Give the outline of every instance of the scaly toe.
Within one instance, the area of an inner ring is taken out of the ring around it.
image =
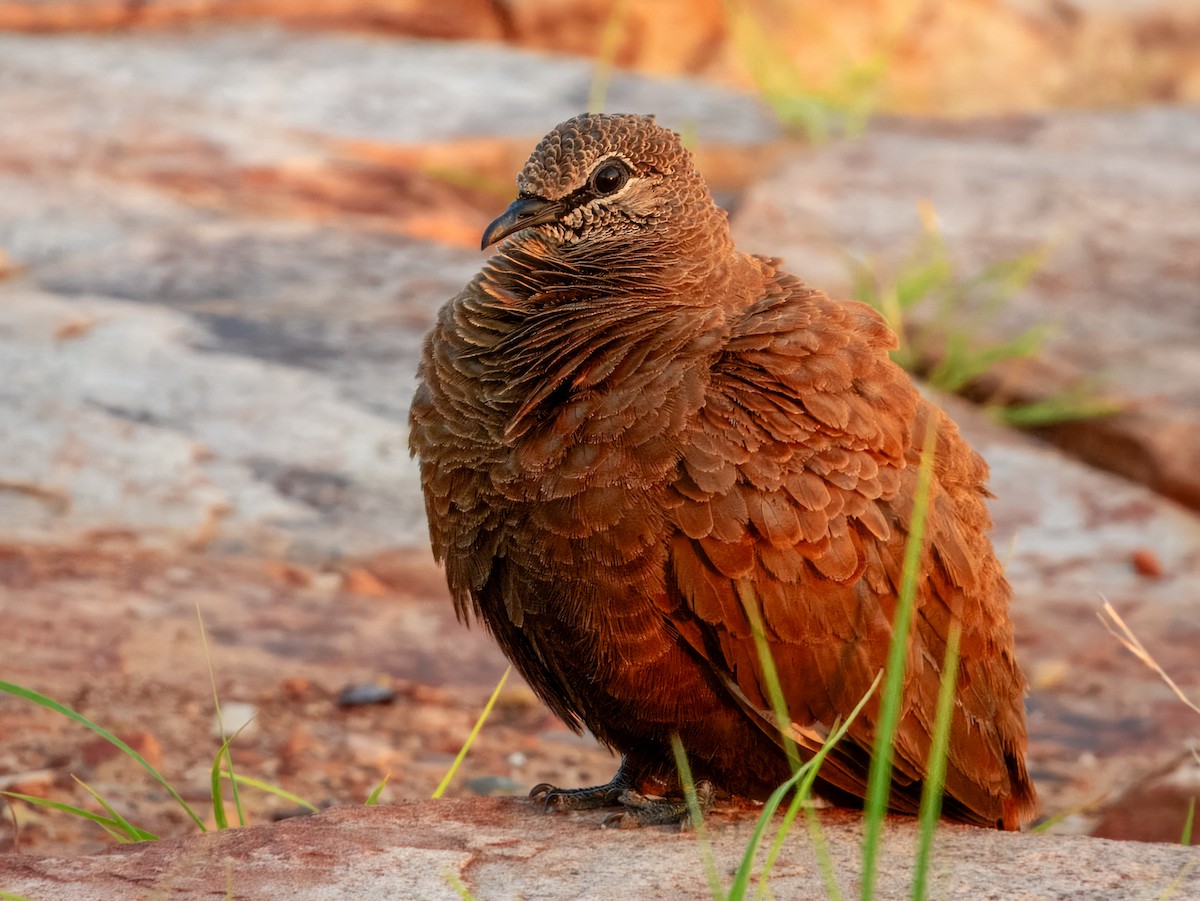
[[[615,781],[611,783],[587,788],[571,789],[562,789],[547,783],[538,784],[530,790],[529,799],[535,803],[541,803],[543,810],[547,812],[554,810],[582,810],[616,806],[619,802],[618,798],[625,789],[625,785]]]
[[[615,799],[624,808],[605,818],[600,824],[603,829],[621,829],[648,826],[674,825],[682,830],[691,828],[691,815],[685,798],[663,798],[644,795],[632,790],[625,790]],[[702,811],[710,809],[716,792],[710,782],[702,781],[696,784],[697,803]]]

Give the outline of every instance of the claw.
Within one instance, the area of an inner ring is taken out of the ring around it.
[[[630,822],[631,819],[625,811],[619,811],[608,815],[600,822],[600,829],[609,829],[632,828],[637,826],[637,822]]]
[[[542,803],[543,812],[549,812],[554,794],[558,791],[555,786],[549,783],[539,783],[529,790],[528,798],[530,801]]]

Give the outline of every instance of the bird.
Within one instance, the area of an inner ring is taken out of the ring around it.
[[[611,782],[579,789],[537,785],[530,795],[549,809],[613,808],[602,825],[626,827],[682,822],[688,808],[673,748],[682,747],[703,805],[728,797],[763,800],[794,771],[788,754],[810,761],[840,726],[846,730],[821,763],[814,791],[831,805],[862,807],[880,714],[879,696],[870,692],[887,660],[926,435],[934,445],[887,805],[894,813],[916,814],[927,776],[939,689],[950,632],[960,634],[941,813],[949,821],[1016,831],[1037,812],[1036,793],[1026,770],[1025,682],[1015,658],[1009,587],[989,539],[987,466],[950,420],[889,357],[898,340],[877,312],[863,303],[835,300],[783,270],[781,260],[737,250],[729,225],[679,136],[647,115],[583,113],[558,125],[539,142],[517,177],[518,197],[483,232],[481,249],[496,249],[465,289],[442,306],[424,343],[409,418],[410,450],[418,461],[431,542],[461,621],[482,623],[532,689],[572,730],[587,730],[621,758]],[[766,660],[772,661],[783,710],[773,703]]]

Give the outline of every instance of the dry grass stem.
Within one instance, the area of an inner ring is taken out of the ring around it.
[[[1103,611],[1097,615],[1109,633],[1136,657],[1159,676],[1182,702],[1196,713],[1200,714],[1200,706],[1190,700],[1174,681],[1151,655],[1109,602],[1105,598]],[[1105,619],[1106,614],[1111,621]]]

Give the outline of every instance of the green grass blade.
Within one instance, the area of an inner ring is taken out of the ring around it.
[[[763,865],[759,883],[759,895],[763,897],[773,867],[799,810],[805,810],[808,829],[814,840],[814,851],[830,901],[839,901],[842,897],[834,872],[832,858],[816,815],[810,804],[813,788],[821,766],[828,755],[846,733],[870,698],[877,690],[882,680],[882,674],[877,674],[874,681],[843,723],[835,723],[834,729],[811,760],[795,775],[800,776],[799,784]]]
[[[215,827],[220,831],[229,828],[225,807],[221,781],[225,771],[221,764],[226,760],[229,745],[233,737],[225,740],[215,756],[210,772],[210,786]],[[232,765],[228,769],[231,785],[236,788],[237,779],[233,772]]]
[[[432,795],[434,799],[440,798],[448,787],[492,709],[511,671],[511,665],[504,672],[470,733],[448,771]]]
[[[1108,798],[1108,794],[1103,794],[1095,798],[1047,817],[1034,825],[1024,830],[1030,834],[1045,833],[1070,817],[1082,813],[1092,812],[1098,809]]]
[[[711,894],[715,901],[720,901],[725,897],[717,871],[715,858],[707,833],[702,810],[700,808],[695,788],[695,784],[686,752],[677,733],[672,735],[672,748],[692,827],[695,832]]]
[[[313,813],[320,812],[320,808],[306,800],[273,784],[251,777],[239,774],[235,775],[223,770],[220,777],[242,785],[252,787],[284,799]]]
[[[805,81],[784,47],[770,36],[766,29],[744,5],[736,0],[725,0],[725,18],[737,53],[750,75],[760,96],[783,126],[788,129],[801,131],[812,144],[827,142],[830,135],[832,110]]]
[[[197,603],[196,610],[202,645],[211,685],[215,712],[224,742],[214,761],[211,776],[211,795],[215,822],[218,829],[227,829],[228,825],[224,807],[224,800],[219,777],[221,758],[225,758],[229,773],[234,773],[231,753],[229,747],[233,739],[247,724],[239,728],[234,736],[225,736],[224,725],[210,647],[199,604]],[[245,817],[240,798],[237,780],[234,777],[231,781],[231,789],[240,827],[245,825]]]
[[[1034,277],[1045,265],[1053,249],[1049,243],[1038,247],[1012,257],[999,260],[989,265],[966,282],[964,286],[967,290],[986,289],[988,294],[984,307],[990,311],[995,311],[1019,292],[1027,287]]]
[[[390,772],[383,777],[383,778],[376,786],[366,800],[364,806],[377,806],[380,795],[390,778]]]
[[[932,259],[918,262],[901,270],[897,277],[894,289],[896,302],[902,310],[906,310],[935,291],[941,289],[954,278],[954,272],[949,260],[944,252],[934,255]]]
[[[977,347],[970,341],[968,332],[958,332],[948,336],[943,361],[928,375],[928,381],[936,387],[951,393],[958,392],[973,380],[1005,360],[1029,358],[1036,354],[1053,332],[1053,328],[1044,324],[1032,327],[1011,339]]]
[[[221,782],[222,776],[229,780],[234,798],[240,826],[245,826],[244,812],[240,801],[239,784],[240,779],[233,769],[230,748],[233,742],[253,721],[253,717],[236,730],[234,734],[226,738],[215,756],[210,773],[210,789],[215,826],[221,831],[229,828]],[[222,769],[222,760],[228,765]],[[219,709],[217,715],[219,720],[220,716]]]
[[[125,830],[112,818],[71,805],[46,799],[13,792],[3,791],[0,795],[21,800],[38,807],[57,810],[96,823],[117,840],[126,843],[137,840]],[[146,833],[152,839],[156,837]]]
[[[756,590],[748,580],[739,580],[735,587],[750,624],[771,707],[784,742],[784,747],[792,772],[797,771],[801,765],[799,750],[790,732],[791,719],[782,690],[774,660],[766,637]]]
[[[924,901],[927,890],[927,877],[931,862],[934,832],[940,817],[957,681],[958,662],[961,631],[960,625],[955,620],[948,635],[939,692],[927,774],[923,787],[919,816],[918,852],[914,867],[912,890],[913,901]]]
[[[804,807],[806,825],[824,887],[829,901],[844,901],[844,896],[838,882],[831,853],[816,811],[810,804]]]
[[[772,792],[764,806],[750,838],[744,850],[742,859],[735,873],[728,897],[729,901],[742,901],[745,897],[753,870],[754,859],[760,846],[767,827],[784,797],[798,785],[805,775],[808,764],[805,764],[783,783]]]
[[[458,896],[463,901],[475,901],[475,897],[469,889],[459,878],[456,874],[447,869],[443,873],[443,879]]]
[[[56,802],[43,798],[5,790],[0,792],[0,796],[17,799],[38,807],[52,809],[67,813],[100,824],[107,824],[111,826],[116,826],[115,822],[108,817],[84,809],[60,802]]]
[[[861,135],[886,89],[896,45],[906,27],[906,21],[895,21],[888,28],[881,47],[859,59],[847,58],[835,66],[833,79],[823,79],[820,86],[806,77],[794,60],[794,50],[776,36],[751,8],[754,4],[726,0],[725,22],[735,50],[748,71],[762,100],[768,105],[779,122],[788,130],[800,130],[811,143],[818,144],[830,139],[836,131],[851,139]],[[907,20],[909,13],[900,18]]]
[[[58,713],[81,724],[103,738],[140,764],[171,796],[201,831],[207,831],[203,822],[168,781],[141,755],[111,732],[96,724],[70,708],[42,694],[5,681],[0,681],[0,691],[25,699]]]
[[[1158,897],[1157,901],[1181,901],[1181,897],[1178,893],[1180,887],[1200,860],[1197,856],[1192,855],[1184,864],[1176,876],[1164,889]]]
[[[784,797],[797,786],[802,799],[809,797],[821,765],[832,749],[844,735],[878,687],[882,677],[878,676],[844,722],[837,726],[813,757],[794,771],[792,776],[778,787],[770,796],[764,806],[738,868],[728,898],[732,901],[741,901],[745,896],[753,869],[754,858],[760,845],[767,826],[776,812]]]
[[[125,818],[96,791],[88,784],[76,776],[72,776],[75,782],[85,789],[108,814],[112,821],[116,823],[119,828],[134,841],[150,841],[157,840],[158,836],[136,827]]]
[[[1012,297],[1025,288],[1046,262],[1052,249],[1050,244],[991,264],[969,277],[962,276],[956,268],[931,203],[917,204],[923,230],[891,280],[880,278],[875,261],[843,257],[853,283],[853,296],[880,311],[901,342],[890,354],[893,361],[911,373],[922,374],[927,382],[947,392],[961,392],[974,380],[1008,361],[1037,355],[1057,330],[1057,324],[1039,323],[1006,340],[986,340],[996,320]],[[1092,379],[1083,379],[1052,396],[1026,404],[997,404],[989,409],[1005,424],[1023,428],[1100,417],[1119,412],[1127,405],[1098,393]]]
[[[235,810],[237,814],[239,826],[245,826],[246,822],[245,812],[242,803],[238,779],[234,778],[230,780],[231,784],[231,792]],[[231,775],[235,774],[231,750],[227,747],[224,753],[228,771]]]
[[[834,873],[833,862],[824,833],[812,803],[810,774],[815,775],[818,769],[814,765],[795,791],[764,861],[759,876],[756,898],[765,901],[770,898],[769,885],[770,875],[798,814],[803,809],[813,849],[829,901],[842,901],[842,895]]]
[[[1124,411],[1130,404],[1120,398],[1099,394],[1091,379],[1084,381],[1042,399],[1011,406],[994,405],[985,409],[1002,423],[1014,428],[1035,428],[1039,426],[1111,416]]]
[[[906,542],[900,589],[893,624],[893,633],[889,648],[864,809],[865,813],[861,886],[861,901],[873,901],[882,831],[890,794],[894,736],[899,725],[909,634],[924,541],[924,533],[937,439],[936,425],[931,423],[925,433],[908,538]]]
[[[1187,846],[1191,846],[1196,804],[1196,797],[1193,796],[1190,800],[1184,826],[1180,840],[1180,844]]]
[[[19,895],[12,893],[0,891],[0,901],[32,901],[25,896]]]

